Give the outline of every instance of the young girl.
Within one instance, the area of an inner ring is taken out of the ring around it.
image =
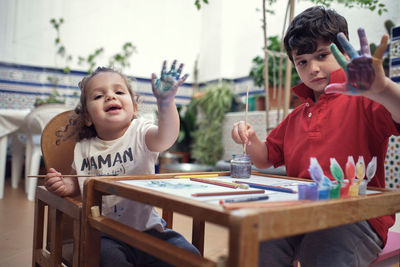
[[[178,88],[187,78],[187,74],[180,79],[183,63],[175,70],[176,61],[174,61],[169,72],[166,72],[166,64],[164,60],[160,80],[152,73],[152,90],[157,100],[158,110],[158,126],[154,125],[149,121],[137,117],[137,97],[133,92],[128,79],[118,72],[108,68],[99,68],[90,75],[84,78],[79,84],[81,91],[80,102],[75,110],[77,114],[76,121],[79,132],[79,138],[74,150],[74,168],[77,174],[108,175],[153,174],[158,153],[167,149],[175,142],[179,132],[179,118],[174,100]],[[165,228],[165,223],[152,206],[147,205],[115,196],[103,196],[102,214],[141,231],[145,231],[151,235],[198,254],[198,250],[178,233],[170,229]],[[169,266],[168,264],[124,243],[104,235],[101,240],[101,266],[134,266],[138,265],[155,266]],[[70,196],[79,195],[83,190],[84,178],[61,178],[61,174],[51,167],[45,178],[45,185],[48,190],[59,196]]]

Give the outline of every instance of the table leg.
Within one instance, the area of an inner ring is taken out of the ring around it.
[[[258,216],[253,215],[244,217],[242,216],[232,216],[231,221],[231,226],[229,230],[229,253],[228,262],[227,266],[236,267],[246,266],[247,267],[254,267],[258,266],[259,248],[259,242],[258,237],[259,229]]]

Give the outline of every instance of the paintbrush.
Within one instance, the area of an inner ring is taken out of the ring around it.
[[[249,90],[249,86],[247,86],[246,93],[246,99],[245,114],[245,126],[247,130],[248,113],[248,98]],[[246,146],[243,142],[243,154],[246,155]]]
[[[72,175],[60,175],[60,177],[76,177],[74,178],[81,177],[94,177],[97,175],[74,175],[70,174]],[[45,175],[29,175],[26,177],[31,178],[44,178],[47,176]]]

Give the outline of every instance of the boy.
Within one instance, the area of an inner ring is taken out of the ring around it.
[[[234,142],[247,145],[246,150],[253,162],[258,168],[285,165],[288,176],[310,178],[308,171],[310,157],[317,157],[326,176],[332,179],[329,169],[329,158],[334,156],[343,167],[349,154],[356,158],[362,155],[367,163],[374,155],[379,159],[376,175],[369,185],[381,187],[385,187],[384,162],[389,136],[400,134],[400,87],[384,75],[381,58],[386,47],[387,36],[383,37],[379,49],[372,59],[367,48],[368,44],[364,34],[360,34],[363,56],[357,57],[343,36],[347,36],[347,21],[333,10],[327,10],[322,7],[312,7],[295,17],[288,29],[284,40],[287,53],[294,65],[303,83],[292,88],[304,103],[291,112],[269,135],[265,143],[258,139],[252,126],[241,121],[233,125],[232,136]],[[293,260],[299,260],[302,266],[368,266],[377,256],[386,242],[388,229],[394,224],[394,215],[373,219],[339,227],[267,242],[260,243],[260,252],[259,266],[292,266]],[[337,51],[336,46],[343,52],[350,52],[350,63]],[[336,61],[330,49],[332,43],[332,48],[340,63]],[[340,65],[348,72],[341,70]]]

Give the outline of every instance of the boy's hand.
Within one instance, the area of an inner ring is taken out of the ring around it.
[[[240,121],[236,123],[233,126],[231,134],[232,138],[236,144],[244,144],[251,145],[251,143],[250,139],[255,136],[255,132],[253,127],[249,124],[246,125],[244,121]]]
[[[381,40],[380,46],[376,50],[373,57],[371,57],[369,46],[364,29],[359,28],[358,33],[360,41],[361,51],[361,55],[358,55],[356,50],[350,44],[343,33],[339,33],[337,37],[340,43],[350,58],[349,62],[338,49],[335,44],[331,44],[331,51],[339,64],[346,72],[347,76],[347,83],[337,83],[329,84],[325,89],[325,93],[342,93],[356,95],[363,95],[367,96],[369,94],[378,93],[385,89],[387,81],[384,72],[382,64],[382,59],[387,46],[388,36],[384,35]]]
[[[184,83],[188,76],[186,73],[180,80],[180,76],[184,65],[180,63],[178,70],[175,70],[176,60],[174,60],[171,66],[171,69],[166,73],[166,61],[163,62],[160,79],[157,78],[156,74],[152,73],[152,88],[154,96],[157,98],[157,102],[162,105],[170,103],[172,101],[176,94],[178,87]]]

